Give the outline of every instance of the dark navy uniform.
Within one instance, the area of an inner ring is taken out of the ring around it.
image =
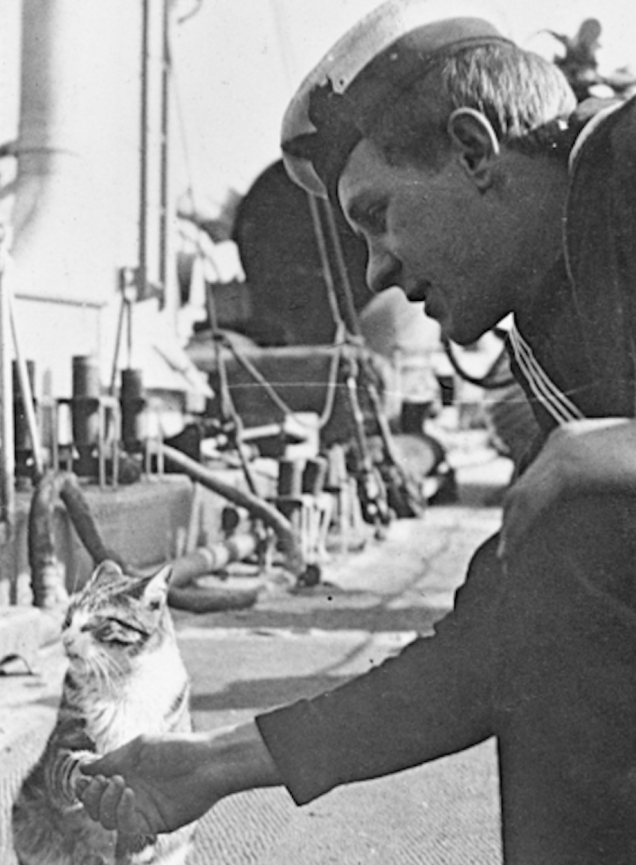
[[[256,722],[294,800],[304,804],[340,784],[377,777],[456,752],[495,736],[499,753],[504,853],[507,865],[629,865],[636,862],[636,497],[624,493],[574,496],[549,508],[503,573],[496,555],[497,537],[490,539],[476,552],[452,612],[437,625],[434,637],[417,639],[398,656],[328,694],[261,715]],[[559,423],[576,417],[634,416],[634,292],[636,288],[636,101],[607,114],[589,135],[573,160],[563,259],[548,276],[535,308],[519,322],[511,340],[515,371],[531,401],[544,436]]]

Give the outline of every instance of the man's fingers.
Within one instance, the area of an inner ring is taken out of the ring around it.
[[[153,835],[153,829],[143,815],[137,813],[135,809],[135,796],[132,790],[126,788],[124,780],[118,776],[109,779],[99,776],[90,780],[84,779],[78,784],[77,793],[85,809],[93,820],[101,823],[105,828],[116,829],[123,834],[136,835]]]
[[[90,780],[86,786],[76,783],[76,792],[85,809],[93,820],[99,821],[99,814],[102,795],[108,782],[104,777],[97,777]]]
[[[131,789],[125,789],[122,794],[118,804],[116,813],[118,830],[122,833],[132,835],[151,835],[152,831],[143,815],[139,815],[135,810],[135,796]]]
[[[92,780],[86,788],[77,791],[80,799],[92,819],[100,822],[106,829],[113,829],[118,828],[118,809],[125,792],[125,781],[119,776],[107,779],[100,776]]]
[[[99,819],[103,826],[108,829],[118,829],[117,816],[118,807],[125,790],[125,782],[121,776],[113,776],[108,782],[101,799],[99,814]]]
[[[74,790],[77,797],[81,800],[83,795],[92,783],[90,779],[86,777],[80,776],[74,779]]]

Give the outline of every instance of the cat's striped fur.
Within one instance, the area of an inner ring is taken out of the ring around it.
[[[40,758],[23,782],[12,811],[14,845],[20,865],[173,865],[185,863],[192,832],[190,827],[156,838],[120,838],[91,820],[73,795],[69,777],[78,757],[85,760],[112,750],[138,735],[190,730],[189,680],[179,652],[167,603],[169,567],[150,578],[127,577],[114,562],[104,562],[97,568],[86,586],[70,603],[63,629],[63,642],[69,661],[56,723]]]

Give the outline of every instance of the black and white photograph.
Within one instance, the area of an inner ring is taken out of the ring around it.
[[[636,4],[629,0],[0,0],[0,865],[636,865]]]

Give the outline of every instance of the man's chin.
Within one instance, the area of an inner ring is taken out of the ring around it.
[[[459,346],[467,346],[475,343],[484,333],[475,334],[473,330],[462,327],[461,323],[457,323],[430,304],[428,310],[425,303],[423,310],[425,316],[437,322],[440,327],[441,335],[442,339],[450,341]]]
[[[464,347],[474,342],[476,340],[471,340],[464,337],[460,335],[456,336],[453,332],[449,332],[445,330],[442,330],[442,337],[446,340],[452,342],[457,346]]]
[[[442,338],[455,344],[461,347],[466,347],[472,345],[479,340],[483,333],[475,334],[459,327],[453,327],[446,323],[440,323]]]

